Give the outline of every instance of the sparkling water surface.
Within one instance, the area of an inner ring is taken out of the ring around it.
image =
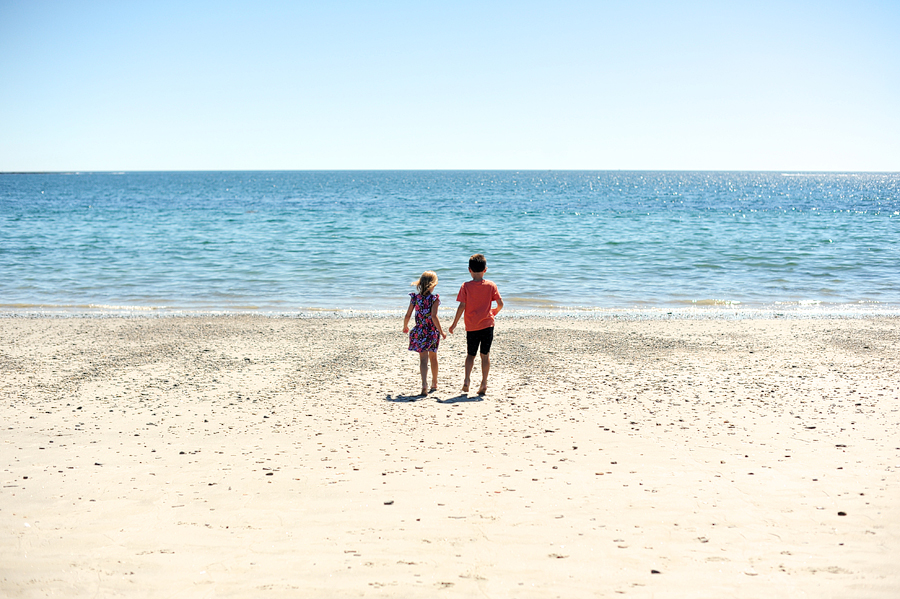
[[[723,306],[762,308],[799,306],[900,308],[900,173],[837,174],[729,172],[477,171],[175,172],[0,174],[0,311],[130,310],[208,312],[388,311],[405,309],[409,284],[425,269],[436,270],[445,306],[452,306],[459,285],[468,279],[467,258],[476,251],[487,255],[489,272],[511,309],[547,311]]]

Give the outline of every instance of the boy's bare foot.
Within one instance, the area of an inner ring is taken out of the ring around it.
[[[464,392],[468,392],[470,383],[469,379],[465,379],[462,387],[462,391]]]

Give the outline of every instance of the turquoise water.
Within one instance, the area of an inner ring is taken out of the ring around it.
[[[725,305],[766,308],[776,306],[872,306],[900,308],[900,174],[830,174],[676,172],[437,171],[337,172],[187,172],[0,175],[0,311],[137,309],[183,311],[403,310],[410,282],[426,269],[437,270],[445,303],[465,280],[468,255],[480,251],[488,257],[489,278],[497,282],[509,308],[526,310],[656,308]]]

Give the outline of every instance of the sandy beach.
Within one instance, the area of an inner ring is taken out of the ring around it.
[[[282,318],[223,316],[146,318],[0,318],[0,481],[0,595],[7,597],[722,597],[897,598],[900,591],[900,323],[896,318],[739,320],[709,319],[639,320],[499,317],[488,394],[483,397],[460,392],[465,339],[461,330],[441,344],[439,390],[419,398],[418,355],[408,352],[400,318]]]

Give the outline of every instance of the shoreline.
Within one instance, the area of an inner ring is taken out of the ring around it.
[[[0,318],[0,415],[6,424],[0,445],[0,594],[15,596],[175,595],[432,597],[436,592],[449,596],[581,597],[616,596],[893,598],[900,590],[895,558],[900,552],[900,325],[896,317],[740,319],[610,319],[510,316],[505,310],[498,318],[488,393],[484,398],[459,392],[466,337],[459,331],[440,345],[440,391],[418,398],[418,361],[394,317],[307,318],[248,315],[102,318]]]
[[[865,303],[794,305],[755,307],[736,305],[712,305],[681,307],[635,307],[631,308],[569,307],[530,309],[508,307],[503,310],[503,317],[509,319],[530,319],[534,318],[590,320],[720,320],[815,319],[839,319],[900,318],[900,306]],[[254,317],[275,319],[358,318],[389,319],[404,317],[405,309],[366,310],[355,309],[325,308],[286,310],[270,310],[254,308],[236,309],[180,309],[161,307],[117,307],[101,306],[56,307],[32,306],[19,308],[0,306],[0,318],[203,318]],[[454,303],[443,307],[442,313],[451,314]]]

